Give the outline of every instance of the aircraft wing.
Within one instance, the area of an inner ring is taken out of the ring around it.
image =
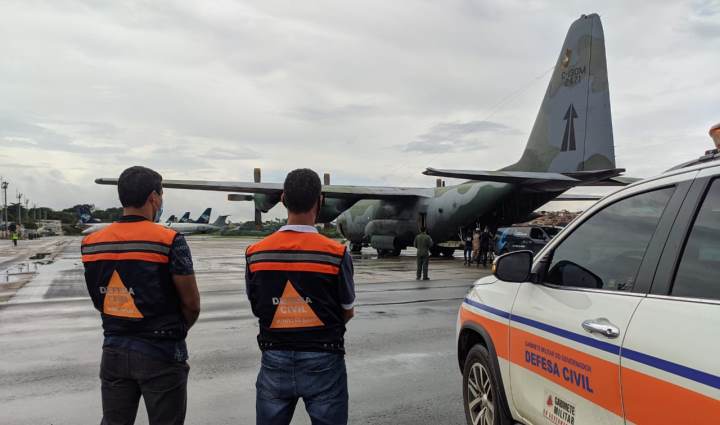
[[[422,197],[432,197],[434,193],[434,188],[416,188],[369,186],[326,185],[322,187],[322,192],[327,198],[348,199],[356,200],[363,199],[382,199],[387,200],[398,199],[406,199]],[[265,183],[218,181],[172,180],[163,180],[163,188],[198,190],[275,195],[279,196],[282,192],[284,186],[280,183]],[[117,178],[99,178],[94,181],[102,185],[117,185]],[[236,195],[230,194],[229,200],[253,200],[249,195]]]
[[[562,173],[548,172],[536,172],[501,170],[497,171],[455,170],[428,168],[422,173],[426,175],[464,179],[471,180],[514,184],[537,190],[546,190],[550,191],[565,190],[572,187],[589,185],[608,186],[621,185],[623,177],[618,177],[625,169],[611,169]]]
[[[639,181],[643,179],[639,178],[629,177],[623,176],[615,176],[617,177],[608,178],[603,180],[592,182],[582,183],[581,186],[626,186]]]
[[[563,182],[572,183],[579,182],[578,180],[560,173],[544,172],[492,171],[462,170],[455,170],[428,168],[422,173],[429,176],[434,176],[456,178],[480,181],[520,184],[535,184],[543,182]]]
[[[230,182],[232,181],[206,181],[184,180],[163,180],[162,184],[164,188],[197,190],[231,192],[244,192],[253,193],[274,194],[282,192],[282,184],[278,183]],[[117,185],[118,178],[100,178],[95,180],[96,184],[107,185]]]

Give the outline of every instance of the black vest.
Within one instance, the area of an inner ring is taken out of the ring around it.
[[[142,337],[148,339],[184,340],[187,334],[187,327],[180,308],[181,304],[169,270],[169,253],[177,232],[139,217],[126,216],[119,221],[84,238],[81,247],[87,288],[95,307],[101,314],[105,336],[121,335]]]
[[[284,231],[276,233],[249,247],[246,253],[248,272],[248,294],[253,312],[259,319],[258,343],[262,350],[315,351],[344,353],[345,320],[340,300],[340,267],[345,251],[344,246],[319,234]]]

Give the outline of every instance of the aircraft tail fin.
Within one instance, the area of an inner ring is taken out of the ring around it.
[[[516,163],[503,169],[509,171],[547,172],[561,173],[616,169],[604,38],[600,17],[596,14],[582,16],[572,24],[567,34],[542,103],[521,159]]]
[[[227,218],[230,216],[226,215],[219,215],[213,224],[215,226],[222,227],[227,225]]]
[[[176,216],[175,215],[171,215],[167,220],[166,223],[176,223],[178,220]]]
[[[189,218],[190,216],[190,212],[188,211],[183,214],[179,220],[179,223],[186,223],[190,222]]]
[[[205,224],[209,223],[210,215],[211,217],[212,208],[206,208],[200,216],[196,221],[196,223],[200,223]]]

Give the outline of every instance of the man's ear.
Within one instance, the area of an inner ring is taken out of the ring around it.
[[[287,208],[287,206],[285,200],[285,196],[284,191],[281,195],[281,199],[280,199],[282,204]]]

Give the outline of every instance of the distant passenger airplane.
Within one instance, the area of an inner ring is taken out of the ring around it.
[[[329,222],[337,218],[338,229],[351,243],[352,250],[357,251],[368,243],[382,255],[399,255],[402,249],[410,245],[421,228],[426,227],[435,241],[455,240],[460,230],[478,226],[498,227],[525,221],[533,217],[535,209],[552,200],[597,200],[598,196],[562,195],[569,189],[579,186],[608,185],[623,185],[635,180],[619,176],[625,171],[616,167],[614,149],[603,28],[598,14],[583,15],[572,24],[567,34],[526,147],[519,161],[497,171],[426,169],[425,175],[467,179],[464,183],[455,186],[426,188],[349,186],[325,185],[322,189],[324,200],[318,222]],[[250,198],[244,195],[229,194],[231,200],[253,199],[258,210],[266,212],[279,202],[283,184],[221,181],[163,180],[164,188],[204,190],[256,194]],[[98,178],[95,183],[117,185],[116,178]],[[444,253],[449,254],[455,249],[448,247]]]
[[[208,233],[225,229],[228,225],[227,220],[228,215],[219,216],[214,223],[208,224],[211,208],[207,208],[200,217],[197,222],[171,222],[169,219],[163,226],[176,230],[179,233],[187,235],[198,233]],[[87,227],[81,234],[88,234],[93,233],[110,225],[112,223],[96,223]],[[200,222],[200,220],[204,220],[204,222]]]

